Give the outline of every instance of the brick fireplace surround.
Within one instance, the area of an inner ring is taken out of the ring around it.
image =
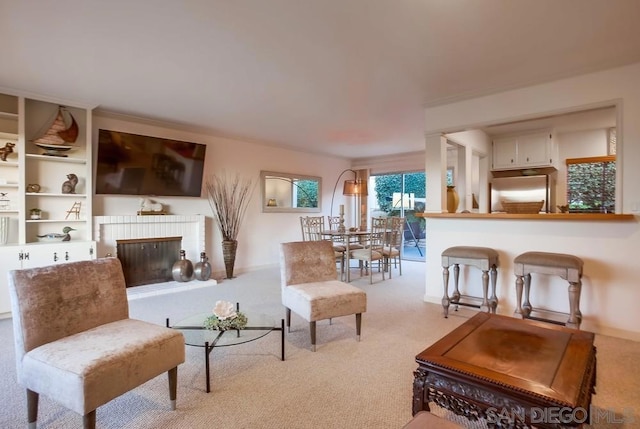
[[[94,238],[97,243],[97,257],[104,257],[110,254],[116,257],[116,240],[174,237],[179,236],[183,238],[181,248],[185,250],[187,258],[195,264],[199,260],[200,254],[205,248],[205,215],[151,215],[147,216],[125,215],[118,216],[94,216]],[[211,279],[205,283],[195,280],[185,283],[171,282],[127,288],[135,291],[138,296],[148,290],[152,295],[180,288],[198,287],[216,284],[215,280]]]

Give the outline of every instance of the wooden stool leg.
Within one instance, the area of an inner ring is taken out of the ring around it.
[[[568,288],[569,296],[570,314],[566,326],[575,329],[579,329],[581,321],[581,314],[579,308],[579,298],[581,286],[581,281],[577,282],[570,282],[569,289]]]
[[[454,279],[454,290],[451,298],[451,302],[455,304],[459,302],[461,294],[460,295],[459,288],[459,273],[460,271],[459,264],[455,263],[453,267]],[[458,306],[456,304],[455,311],[457,311],[458,310]]]
[[[516,276],[516,292],[517,306],[514,315],[520,315],[523,319],[524,317],[522,307],[523,282],[523,276],[517,275]]]
[[[529,317],[532,310],[532,307],[530,303],[530,292],[531,278],[531,274],[526,274],[524,277],[524,292],[523,313],[523,317]]]
[[[448,311],[450,303],[450,300],[448,294],[449,269],[448,267],[443,267],[443,276],[444,294],[442,300],[442,304],[444,311],[444,317],[448,319]]]
[[[491,312],[495,314],[497,309],[498,301],[498,299],[496,293],[497,274],[497,270],[495,265],[494,264],[491,268],[491,279],[492,293],[490,298],[489,301],[491,309]]]
[[[489,312],[490,308],[488,298],[489,276],[488,271],[484,270],[482,272],[482,280],[483,294],[482,303],[480,307],[480,310],[485,312]]]

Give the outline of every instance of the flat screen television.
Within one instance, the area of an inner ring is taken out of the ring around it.
[[[96,177],[96,194],[146,195],[151,196],[180,196],[201,197],[202,186],[206,145],[201,144],[100,129],[98,139]]]

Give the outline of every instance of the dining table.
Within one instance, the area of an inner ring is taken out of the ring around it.
[[[352,244],[358,244],[358,248],[362,248],[362,243],[367,241],[372,231],[356,229],[346,229],[342,231],[335,229],[321,231],[321,235],[325,237],[330,237],[332,241],[338,240],[342,243],[344,243],[346,248],[345,253],[347,277],[347,282],[350,282],[350,272],[349,259]]]

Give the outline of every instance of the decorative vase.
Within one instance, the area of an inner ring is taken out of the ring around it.
[[[233,274],[236,255],[237,245],[237,240],[225,240],[222,242],[223,256],[226,272],[226,278],[229,279],[233,278]]]
[[[447,211],[450,213],[455,213],[457,210],[459,203],[459,197],[457,191],[455,190],[455,186],[447,186]]]
[[[172,271],[172,276],[175,281],[180,282],[186,282],[191,280],[193,276],[194,272],[193,264],[190,260],[186,259],[186,254],[184,250],[180,250],[180,259],[173,264]]]
[[[197,280],[204,281],[209,280],[210,276],[211,276],[212,268],[209,262],[205,252],[201,252],[200,257],[200,261],[195,264],[194,269],[194,275]]]

